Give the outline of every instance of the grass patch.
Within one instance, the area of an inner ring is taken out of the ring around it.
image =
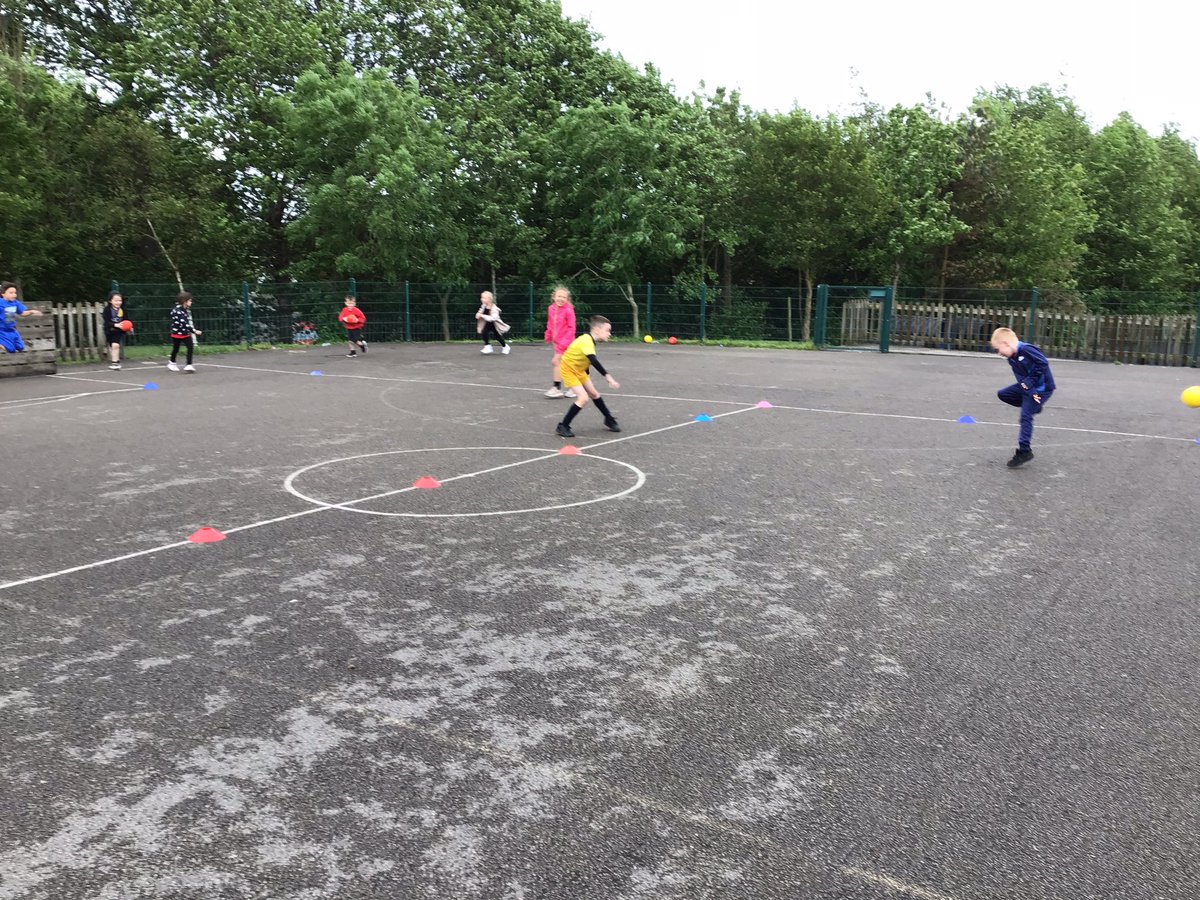
[[[277,345],[267,343],[243,344],[202,344],[195,348],[194,355],[199,356],[253,350],[275,350]],[[169,357],[172,344],[162,345],[146,345],[126,346],[124,353],[124,361],[153,359]],[[59,359],[58,366],[89,364],[108,361],[107,352],[102,352],[92,359]],[[181,356],[185,352],[181,348]]]

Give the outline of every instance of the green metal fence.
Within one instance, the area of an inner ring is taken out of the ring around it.
[[[1200,293],[1036,290],[819,285],[811,298],[799,288],[736,285],[728,295],[711,285],[641,284],[625,289],[613,284],[570,285],[579,322],[597,313],[611,319],[615,336],[708,341],[811,342],[819,347],[889,350],[903,348],[934,350],[987,351],[992,330],[1005,325],[1054,356],[1193,366],[1200,364]],[[354,296],[367,318],[364,337],[373,342],[475,340],[475,315],[482,290],[492,290],[515,339],[541,342],[553,285],[522,282],[447,285],[350,281],[287,283],[213,283],[188,286],[194,297],[193,315],[205,343],[337,343],[345,338],[337,319],[346,295]],[[177,289],[173,284],[114,283],[138,328],[131,342],[158,343],[164,337]]]

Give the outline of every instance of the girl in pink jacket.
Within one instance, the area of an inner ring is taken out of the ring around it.
[[[554,290],[548,312],[548,322],[544,340],[551,345],[554,352],[552,365],[553,375],[553,386],[544,395],[549,398],[574,397],[574,392],[569,389],[565,392],[562,390],[560,365],[563,353],[576,337],[576,325],[575,310],[571,302],[570,292],[565,286],[559,285]]]

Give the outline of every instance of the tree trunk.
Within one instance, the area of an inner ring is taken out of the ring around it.
[[[944,247],[943,252],[943,256],[939,272],[939,279],[937,289],[937,294],[939,302],[944,302],[945,298],[946,271],[948,266],[948,262],[950,247],[948,242]]]
[[[810,341],[812,336],[812,327],[811,329],[813,307],[814,285],[813,273],[807,269],[803,271],[804,287],[804,310],[802,328],[802,340],[806,342]]]
[[[639,308],[631,284],[627,282],[622,288],[622,292],[625,298],[629,302],[632,311],[633,331],[635,337],[641,337],[639,313]]]
[[[448,312],[448,301],[450,296],[451,290],[448,289],[443,291],[439,292],[439,300],[442,323],[443,335],[443,340],[449,342],[451,339],[450,324]]]
[[[902,266],[900,259],[896,258],[893,265],[893,281],[892,285],[893,299],[897,295]]]
[[[722,245],[720,249],[723,263],[722,268],[722,300],[726,309],[732,308],[732,269],[731,256],[727,248]]]

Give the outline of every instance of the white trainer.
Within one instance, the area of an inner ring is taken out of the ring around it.
[[[511,345],[507,344],[501,350],[503,355],[508,355],[511,349]]]
[[[113,363],[109,365],[109,370],[120,370],[122,366],[118,363]]]
[[[196,370],[193,364],[188,364],[183,369],[184,373],[195,373]]]
[[[577,395],[573,389],[568,389],[561,394],[562,397],[573,399],[577,397]]]
[[[177,364],[173,361],[169,361],[167,364],[168,371],[178,372],[179,368]]]
[[[563,391],[556,387],[553,387],[545,392],[544,396],[548,398],[562,398],[564,395]]]
[[[494,351],[491,345],[486,345],[481,349],[481,353],[486,354],[492,354]]]

